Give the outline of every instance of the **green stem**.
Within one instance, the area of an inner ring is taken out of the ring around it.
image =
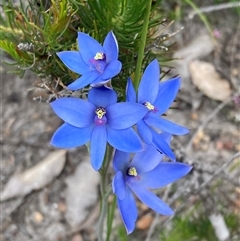
[[[111,192],[111,188],[109,188],[109,189],[102,198],[101,203],[101,211],[98,223],[98,241],[104,241],[103,235],[104,233],[104,223],[105,217],[107,213],[108,205],[108,198]]]
[[[110,239],[110,237],[112,229],[112,225],[114,217],[114,213],[116,205],[116,197],[114,194],[114,198],[113,200],[110,208],[108,212],[108,216],[107,231],[107,236],[106,241],[109,241]]]
[[[106,184],[107,178],[106,180],[107,175],[107,171],[111,160],[112,152],[112,147],[108,146],[107,146],[105,155],[103,164],[101,170],[100,174],[101,174],[100,190],[101,194],[101,198],[103,198],[105,194],[107,183]]]
[[[111,160],[112,154],[112,147],[108,146],[107,147],[103,165],[102,167],[100,184],[101,200],[101,211],[98,223],[98,231],[97,229],[98,237],[98,241],[104,241],[103,235],[104,233],[104,222],[106,215],[108,211],[108,198],[112,190],[111,185],[107,190],[107,171]]]
[[[152,0],[148,0],[147,6],[146,7],[146,11],[143,26],[142,31],[139,48],[138,55],[137,65],[136,67],[135,76],[133,84],[136,91],[137,91],[138,85],[139,85],[141,72],[142,64],[144,56],[144,51],[146,43],[147,36],[148,30],[149,21],[151,10]]]

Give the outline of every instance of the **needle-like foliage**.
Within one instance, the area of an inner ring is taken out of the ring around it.
[[[146,1],[144,0],[71,0],[53,0],[49,1],[37,0],[28,0],[27,4],[20,0],[19,6],[13,4],[12,1],[5,1],[1,7],[3,13],[0,17],[0,29],[1,33],[0,40],[0,48],[9,54],[15,61],[12,65],[16,67],[14,72],[18,73],[22,77],[27,68],[38,74],[40,78],[59,79],[65,84],[69,84],[79,77],[78,75],[67,68],[57,57],[56,53],[67,50],[78,50],[76,39],[78,31],[85,32],[102,44],[104,39],[108,32],[112,31],[118,40],[119,48],[119,59],[123,65],[123,71],[116,77],[113,85],[119,91],[120,95],[124,96],[124,90],[126,82],[128,76],[134,76],[135,68],[138,57],[138,50],[141,43],[142,26],[143,26],[146,9]],[[158,43],[159,37],[155,34],[158,28],[165,20],[162,20],[158,10],[161,0],[157,0],[152,2],[151,14],[146,42],[145,55],[143,69],[155,56],[151,51],[151,47],[154,43]]]

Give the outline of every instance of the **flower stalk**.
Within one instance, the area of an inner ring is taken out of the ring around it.
[[[100,173],[101,175],[100,185],[101,199],[101,210],[98,223],[98,229],[97,233],[98,237],[98,241],[103,241],[104,239],[104,235],[103,237],[104,231],[104,226],[105,218],[108,212],[108,198],[112,190],[111,186],[107,187],[107,173],[110,162],[112,158],[112,150],[111,146],[107,145],[106,152],[104,160],[103,166]]]
[[[105,195],[102,196],[101,205],[101,210],[98,223],[98,228],[97,233],[98,241],[104,241],[104,223],[105,219],[108,209],[108,198],[112,190],[110,187],[106,192]],[[102,179],[101,177],[101,182],[104,181],[103,177]]]
[[[147,35],[148,31],[148,28],[151,11],[152,0],[149,0],[147,4],[146,10],[145,17],[143,25],[142,31],[139,48],[138,55],[138,57],[136,69],[134,81],[133,85],[136,91],[139,85],[141,72],[143,59],[144,57],[144,52],[146,44]]]
[[[112,225],[114,217],[115,210],[116,206],[116,195],[114,195],[112,203],[109,206],[108,212],[107,227],[107,234],[106,241],[109,241],[110,239],[112,229]]]

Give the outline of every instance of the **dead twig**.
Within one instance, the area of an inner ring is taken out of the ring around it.
[[[26,141],[22,140],[18,140],[10,139],[12,140],[8,139],[4,138],[5,139],[0,139],[0,146],[3,145],[17,146],[21,146],[23,145],[28,147],[40,149],[38,148],[48,149],[50,150],[55,149],[53,147],[48,144],[44,143],[37,142],[33,143],[30,143]]]
[[[189,194],[185,196],[184,202],[183,203],[180,207],[175,210],[175,213],[165,221],[161,227],[163,227],[167,225],[183,208],[189,201],[187,200],[190,200],[190,196],[195,195],[196,195],[204,188],[218,175],[232,162],[235,158],[240,157],[240,152],[238,152],[234,155],[218,169],[214,172],[212,176],[210,177],[204,182],[200,185],[198,189],[192,192],[189,192]],[[174,202],[175,200],[176,199],[172,200],[170,204]]]
[[[158,229],[165,227],[177,214],[181,212],[184,207],[192,201],[191,196],[195,196],[199,194],[202,189],[204,188],[217,176],[226,168],[228,167],[235,158],[240,157],[240,152],[237,152],[236,154],[232,156],[229,160],[214,172],[211,177],[210,177],[204,182],[195,190],[190,191],[191,185],[192,184],[190,184],[181,191],[181,193],[173,198],[169,203],[170,206],[181,196],[184,194],[184,199],[182,205],[177,208],[172,216],[170,216],[167,220],[162,223],[160,227],[158,225]],[[146,238],[145,241],[150,241],[153,234],[157,226],[158,221],[158,215],[157,215],[151,226]],[[195,198],[195,200],[193,202],[194,203],[199,200],[199,198]],[[168,191],[166,190],[166,192],[170,192]],[[170,190],[170,185],[169,188]]]
[[[231,49],[230,54],[231,54],[230,57],[230,80],[235,90],[238,90],[239,89],[239,85],[237,80],[234,78],[233,73],[233,68],[234,62],[235,64],[234,58],[237,52],[237,51],[236,47],[239,40],[240,34],[240,24],[238,24],[237,30],[235,34],[234,35]],[[239,75],[238,77],[240,77]]]
[[[196,10],[191,11],[188,15],[188,18],[191,19],[197,14],[200,13],[206,13],[210,12],[217,11],[225,9],[240,7],[240,2],[231,2],[229,3],[225,3],[221,4],[213,5],[206,7],[198,8],[197,12]]]
[[[234,159],[240,156],[240,152],[238,152],[234,155],[233,156],[233,157],[226,162],[216,171],[214,173],[210,178],[200,185],[200,186],[194,194],[196,194],[211,182],[214,177],[215,177],[225,169]]]

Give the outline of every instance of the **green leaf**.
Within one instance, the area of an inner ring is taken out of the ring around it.
[[[4,50],[6,52],[10,55],[12,56],[12,58],[16,60],[19,59],[20,56],[19,55],[17,51],[17,49],[14,43],[10,42],[7,40],[0,40],[0,49]]]

